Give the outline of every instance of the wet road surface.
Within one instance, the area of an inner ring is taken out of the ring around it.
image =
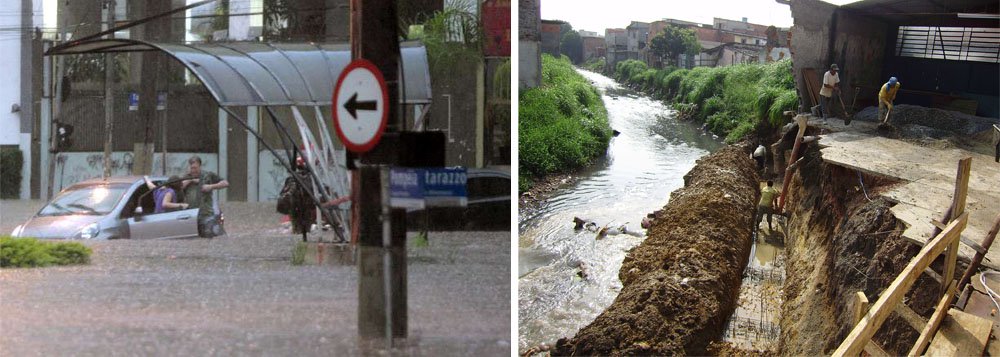
[[[92,264],[83,266],[0,270],[0,356],[69,355],[292,355],[311,356],[385,354],[384,350],[362,350],[357,337],[357,269],[353,266],[294,266],[289,263],[296,238],[282,233],[272,204],[227,203],[225,207],[228,236],[212,239],[168,240],[125,240],[87,243],[94,251]],[[392,352],[413,355],[510,355],[510,232],[431,233],[429,248],[408,247],[409,339]],[[38,201],[1,201],[0,206],[0,229],[6,234],[43,204]]]

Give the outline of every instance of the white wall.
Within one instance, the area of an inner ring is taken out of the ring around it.
[[[58,192],[63,188],[78,182],[93,178],[100,178],[103,174],[103,152],[69,152],[67,153],[59,153],[56,158],[55,173],[53,183],[53,193]],[[214,153],[167,153],[167,171],[166,176],[175,175],[181,176],[188,171],[187,160],[194,155],[198,155],[202,160],[202,169],[218,173],[218,155]],[[111,158],[113,176],[130,175],[133,158],[133,152],[113,152]],[[153,163],[153,173],[159,175],[162,169],[162,155],[155,153]]]
[[[20,66],[21,46],[20,33],[12,31],[0,32],[0,61],[4,66],[4,70],[0,71],[0,83],[5,83],[0,88],[0,145],[18,145],[20,141],[20,113],[11,113],[11,108],[14,103],[20,105],[21,100],[20,95]],[[12,14],[8,16],[0,16],[0,27],[5,29],[20,28],[21,19],[20,15],[21,5],[21,0],[1,0],[3,12]]]

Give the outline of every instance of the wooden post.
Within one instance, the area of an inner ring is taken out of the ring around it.
[[[972,276],[980,265],[985,256],[983,253],[977,252],[959,282],[958,286],[958,290],[963,290],[965,285],[969,282]],[[998,214],[993,223],[992,227],[982,242],[981,246],[988,252],[995,238],[1000,230],[1000,214]]]
[[[833,354],[833,356],[856,356],[863,350],[870,340],[892,312],[897,304],[901,303],[906,293],[913,285],[922,273],[952,242],[957,241],[968,220],[968,213],[963,213],[951,222],[942,233],[927,243],[902,271],[872,306],[869,312],[852,331]]]
[[[964,212],[967,199],[968,185],[971,167],[971,157],[967,157],[959,161],[956,179],[956,183],[951,210],[953,216],[959,216]],[[959,240],[955,240],[948,248],[945,263],[942,285],[942,292],[943,294],[954,279],[959,246]]]
[[[803,136],[807,127],[808,115],[801,114],[795,117],[798,127],[798,131],[789,161],[793,163],[797,160]],[[788,188],[791,180],[792,171],[786,168],[783,182],[783,186],[781,194],[779,198],[777,211],[778,213],[782,212],[786,200]]]
[[[947,313],[949,306],[954,298],[957,286],[955,281],[951,280],[949,285],[928,322],[922,331],[916,343],[907,355],[910,356],[919,356],[930,342]]]

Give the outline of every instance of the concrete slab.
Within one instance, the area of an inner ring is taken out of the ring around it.
[[[822,135],[821,143],[824,162],[859,170],[864,173],[894,178],[904,182],[880,194],[885,197],[899,203],[891,211],[908,226],[902,237],[921,245],[926,244],[934,227],[929,221],[933,219],[940,219],[951,203],[959,159],[966,157],[973,157],[966,210],[969,214],[969,223],[962,235],[976,242],[982,240],[1000,209],[1000,164],[994,162],[992,157],[959,149],[937,149],[919,146],[902,141],[851,131],[845,131]],[[987,255],[983,265],[995,269],[1000,269],[1000,245],[993,245]],[[976,252],[963,244],[960,249],[960,255],[969,260]]]

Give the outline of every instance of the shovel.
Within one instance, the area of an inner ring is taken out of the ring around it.
[[[888,123],[888,119],[891,113],[892,107],[890,107],[887,111],[885,118],[883,118],[882,122],[878,125],[877,129],[886,133],[890,133],[892,128],[893,128],[891,124]]]
[[[837,96],[842,106],[843,111],[845,116],[844,121],[845,121],[845,125],[849,125],[851,121],[851,116],[852,116],[847,110],[842,98],[842,92],[839,92]]]

